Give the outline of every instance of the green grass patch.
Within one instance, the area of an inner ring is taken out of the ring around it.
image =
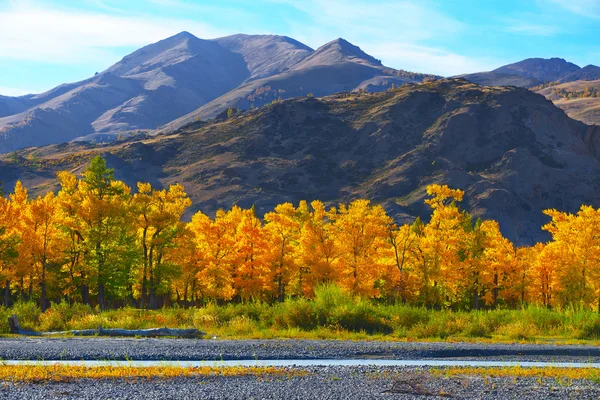
[[[145,310],[126,308],[101,312],[86,305],[55,304],[43,314],[36,305],[31,303],[19,304],[8,309],[0,307],[0,335],[9,333],[8,316],[17,313],[23,329],[42,331],[106,328],[140,329],[167,326],[173,328],[196,328],[221,338],[284,338],[378,340],[409,340],[486,341],[512,342],[517,341],[576,343],[600,340],[600,317],[596,312],[581,310],[551,310],[544,308],[532,307],[516,310],[501,309],[480,311],[433,310],[400,304],[384,304],[355,297],[335,286],[324,286],[317,289],[314,300],[288,298],[285,302],[272,304],[260,302],[221,305],[209,304],[203,307],[185,309],[177,306],[158,310]]]

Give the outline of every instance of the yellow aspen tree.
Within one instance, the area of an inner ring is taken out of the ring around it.
[[[236,226],[223,210],[218,210],[214,220],[201,212],[196,213],[192,218],[189,228],[193,233],[195,242],[200,254],[200,266],[197,277],[203,298],[212,298],[225,301],[234,297],[235,291],[232,273],[232,265],[236,262],[237,254],[235,250],[235,232]]]
[[[463,234],[464,215],[459,209],[455,202],[463,200],[464,191],[451,189],[447,186],[431,185],[427,187],[427,194],[431,197],[425,201],[433,210],[430,221],[419,230],[420,236],[418,252],[420,261],[417,270],[420,276],[420,296],[423,303],[429,307],[445,305],[455,299],[459,288],[458,284],[461,277],[459,250],[460,239]]]
[[[335,219],[336,241],[340,251],[339,263],[342,274],[341,285],[354,293],[367,297],[380,297],[382,288],[385,284],[383,280],[384,268],[381,264],[381,250],[386,246],[387,228],[391,222],[391,218],[387,215],[381,206],[373,205],[367,200],[355,200],[347,206],[343,204],[339,205],[338,214]]]
[[[189,224],[184,224],[183,231],[176,238],[173,247],[167,250],[166,256],[171,263],[179,266],[179,273],[173,280],[172,284],[177,300],[183,303],[184,308],[188,308],[190,304],[195,304],[200,297],[199,294],[198,273],[200,272],[201,262],[200,250],[196,244],[194,234],[189,228]]]
[[[314,297],[314,289],[321,284],[339,281],[341,277],[340,271],[336,267],[336,263],[340,255],[339,247],[336,242],[335,237],[335,226],[333,222],[335,221],[337,212],[335,208],[327,210],[321,201],[313,201],[310,206],[312,210],[302,226],[297,249],[299,263],[307,268],[301,291],[306,297]]]
[[[61,273],[63,284],[63,294],[71,301],[78,298],[85,304],[90,304],[90,277],[93,273],[89,267],[84,261],[85,244],[85,226],[79,215],[83,201],[83,192],[79,187],[79,181],[74,174],[61,170],[57,175],[61,189],[59,190],[56,200],[61,212],[60,228],[62,232],[60,239],[65,261],[61,269]]]
[[[512,307],[516,307],[518,303],[522,307],[536,300],[535,296],[537,292],[535,289],[536,285],[534,282],[534,272],[537,268],[536,266],[539,261],[540,255],[544,248],[543,244],[539,243],[531,247],[527,246],[516,248],[514,254],[515,273],[513,276],[512,284],[506,286],[512,288],[513,294],[506,297]]]
[[[141,248],[142,257],[141,280],[141,306],[155,309],[159,307],[158,295],[168,295],[171,285],[170,281],[176,273],[176,265],[167,262],[166,251],[173,246],[178,236],[182,233],[184,225],[181,219],[187,208],[192,204],[182,185],[171,185],[168,190],[153,190],[149,183],[138,183],[138,192],[132,198],[131,207],[135,219],[137,231],[137,241]]]
[[[135,231],[130,214],[130,188],[121,181],[115,180],[113,170],[107,167],[105,160],[99,157],[95,157],[83,174],[83,178],[78,184],[82,200],[77,211],[77,216],[82,222],[83,229],[84,259],[92,274],[97,296],[97,303],[102,310],[106,307],[106,300],[111,296],[116,298],[125,296],[130,288],[129,282],[132,265],[135,259]]]
[[[413,270],[413,264],[417,261],[413,259],[418,241],[418,233],[415,227],[408,225],[399,226],[393,223],[388,226],[387,233],[388,252],[387,259],[391,261],[390,264],[397,274],[390,274],[398,276],[394,281],[394,287],[403,304],[407,303],[407,299],[412,297],[412,293],[414,284],[411,274]]]
[[[33,296],[33,291],[36,280],[32,248],[33,238],[32,240],[33,230],[32,223],[29,218],[28,208],[29,206],[29,197],[27,189],[23,186],[21,182],[17,181],[13,192],[10,196],[11,211],[14,221],[12,228],[13,232],[18,235],[19,239],[18,251],[19,255],[14,266],[14,279],[18,281],[21,302],[25,295],[25,288],[27,284],[27,296],[28,300],[32,300]]]
[[[546,307],[550,308],[555,305],[555,291],[558,286],[555,280],[555,259],[558,248],[554,246],[549,246],[553,243],[549,243],[544,246],[537,259],[532,272],[532,279],[534,283],[534,297],[537,303]]]
[[[458,247],[457,249],[460,263],[456,265],[453,295],[452,302],[465,302],[464,306],[468,306],[469,302],[472,308],[476,310],[480,309],[485,286],[485,268],[488,267],[484,258],[487,243],[486,232],[482,227],[484,222],[478,218],[473,225],[471,216],[465,213],[463,215],[462,229],[457,228],[455,233],[458,238]]]
[[[503,236],[500,230],[499,224],[495,221],[486,220],[482,222],[480,230],[484,233],[485,240],[482,261],[481,281],[484,293],[484,300],[486,304],[496,307],[501,299],[514,303],[514,299],[518,297],[518,284],[520,277],[516,268],[516,261],[514,257],[515,252],[513,244]]]
[[[268,248],[271,244],[267,240],[263,227],[262,221],[257,217],[254,208],[245,210],[241,210],[241,217],[238,222],[237,231],[236,246],[238,254],[237,269],[234,278],[234,285],[242,300],[255,300],[264,299],[264,295],[270,288],[270,268],[267,257],[268,252]]]
[[[589,206],[582,206],[577,214],[564,213],[556,210],[547,210],[543,211],[553,219],[547,224],[542,228],[551,233],[553,240],[546,246],[547,260],[549,256],[554,269],[556,301],[561,305],[572,305],[580,307],[598,306],[600,311],[600,299],[597,295],[598,289],[596,279],[600,265],[600,238],[597,233],[600,228],[600,212]]]
[[[10,202],[2,196],[0,196],[0,280],[4,285],[4,294],[3,303],[5,307],[9,307],[10,297],[10,288],[11,280],[15,278],[15,264],[18,254],[19,235],[14,228],[17,223],[16,216],[13,211]]]
[[[30,232],[28,236],[29,248],[40,285],[40,300],[41,310],[45,311],[49,305],[47,293],[47,287],[49,278],[50,268],[59,264],[62,251],[58,237],[60,233],[58,225],[60,220],[59,209],[55,196],[53,192],[49,192],[43,197],[39,197],[28,204],[27,223],[29,224]]]
[[[286,291],[292,279],[297,273],[298,263],[295,258],[297,241],[300,233],[300,227],[294,206],[290,203],[284,203],[275,207],[275,211],[267,213],[264,217],[265,221],[264,229],[269,245],[267,254],[267,258],[270,268],[270,281],[271,291],[274,291],[274,297],[280,302],[284,301],[286,295]]]

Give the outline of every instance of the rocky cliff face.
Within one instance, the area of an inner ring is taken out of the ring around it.
[[[423,203],[426,185],[433,183],[447,184],[467,191],[463,207],[480,217],[497,219],[507,237],[522,244],[547,238],[540,228],[548,220],[541,212],[548,207],[575,212],[582,203],[600,206],[600,174],[598,129],[573,120],[542,96],[525,89],[479,86],[459,78],[406,86],[382,93],[345,93],[319,98],[297,98],[229,116],[222,114],[217,120],[195,122],[175,132],[141,140],[132,139],[106,146],[95,147],[82,144],[51,146],[35,150],[40,160],[38,165],[26,160],[31,149],[20,153],[24,161],[15,166],[7,155],[0,159],[0,172],[9,188],[18,177],[37,192],[55,188],[54,174],[59,168],[80,172],[94,154],[104,155],[118,177],[133,185],[140,179],[161,187],[180,181],[192,197],[194,208],[209,212],[236,204],[245,207],[255,204],[260,213],[270,211],[275,204],[288,201],[320,199],[332,204],[361,197],[383,204],[399,221],[429,214]]]

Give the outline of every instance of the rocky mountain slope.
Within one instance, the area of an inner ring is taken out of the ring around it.
[[[600,206],[600,127],[591,127],[570,118],[550,101],[529,90],[513,87],[483,87],[459,78],[405,86],[381,93],[342,93],[320,98],[304,96],[209,121],[194,122],[174,132],[140,139],[132,138],[102,146],[80,143],[56,145],[20,151],[18,161],[8,155],[0,156],[0,173],[7,189],[19,178],[37,194],[56,187],[55,173],[59,170],[82,171],[91,157],[97,154],[103,155],[119,177],[131,185],[142,179],[159,187],[181,182],[193,200],[194,208],[210,213],[221,207],[256,205],[260,213],[270,211],[275,204],[287,201],[321,199],[331,204],[360,197],[383,204],[399,221],[428,213],[423,203],[426,186],[434,182],[466,190],[464,206],[476,216],[497,219],[507,237],[522,244],[547,238],[540,228],[548,219],[540,212],[548,207],[575,212],[582,203]],[[373,69],[374,62],[366,59],[364,64]]]
[[[563,109],[571,118],[579,120],[589,124],[593,124],[600,125],[600,78],[599,80],[587,81],[579,80],[545,88],[537,91],[538,92],[554,102],[554,104]]]
[[[269,35],[261,36],[238,35],[214,40],[203,40],[185,32],[139,49],[95,77],[79,82],[63,85],[39,95],[30,95],[17,98],[0,97],[0,153],[24,147],[64,142],[79,137],[95,138],[114,137],[125,131],[153,129],[191,111],[249,80],[268,74],[276,74],[286,69],[313,51],[309,48],[289,38]]]
[[[503,66],[489,72],[485,72],[463,75],[460,76],[475,83],[486,85],[499,86],[512,85],[522,87],[533,87],[544,83],[553,82],[569,82],[579,80],[589,80],[600,79],[600,67],[589,65],[582,68],[561,58],[552,58],[548,59],[538,58],[530,58],[519,62]]]
[[[421,81],[426,75],[415,74],[398,77],[399,71],[384,67],[379,62],[356,47],[342,40],[335,41],[314,52],[311,48],[291,38],[271,35],[237,35],[211,40],[202,40],[185,31],[174,36],[137,50],[103,72],[84,81],[62,85],[43,94],[18,97],[0,97],[0,153],[30,146],[36,146],[69,141],[76,138],[104,140],[116,138],[126,132],[154,129],[186,115],[208,103],[205,112],[196,113],[185,121],[215,115],[231,105],[240,106],[260,105],[278,98],[287,98],[313,91],[318,96],[363,86],[389,87],[392,83]],[[226,94],[235,101],[214,100]]]
[[[422,74],[410,74],[383,66],[380,61],[367,54],[358,47],[340,38],[328,43],[282,73],[250,82],[231,91],[188,114],[167,124],[162,131],[174,130],[194,121],[212,118],[228,108],[251,109],[281,99],[306,95],[321,96],[344,91],[353,91],[359,89],[365,89],[372,92],[386,90],[393,85],[398,86],[407,83],[415,83],[427,78],[439,78]]]
[[[600,77],[600,67],[589,65],[581,68],[574,64],[559,58],[543,59],[537,57],[501,67],[493,71],[470,74],[459,76],[472,82],[488,86],[514,86],[530,88],[552,100],[556,105],[564,110],[573,118],[589,124],[600,125],[600,98],[568,99],[560,95],[550,95],[554,89],[565,92],[584,91],[586,87],[595,88]],[[556,87],[557,83],[563,84]]]

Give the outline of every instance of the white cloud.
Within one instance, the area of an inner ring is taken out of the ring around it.
[[[503,63],[496,60],[476,59],[439,49],[423,46],[408,44],[400,42],[386,42],[388,43],[372,44],[369,47],[370,53],[376,57],[382,59],[383,63],[401,69],[418,72],[431,73],[446,76],[450,76],[475,72],[487,71],[495,68]]]
[[[600,19],[600,0],[546,0],[552,3],[559,5],[565,9],[569,11],[579,15],[596,19]]]
[[[436,11],[428,1],[392,1],[388,0],[378,1],[376,7],[372,3],[355,0],[308,0],[304,1],[286,0],[270,0],[277,3],[284,3],[299,10],[311,20],[310,25],[304,22],[288,21],[291,36],[313,47],[317,47],[340,36],[359,46],[367,53],[381,59],[384,64],[396,68],[419,72],[425,72],[448,76],[469,72],[475,72],[496,68],[499,64],[472,58],[423,44],[434,39],[442,39],[461,34],[466,29],[462,23]]]
[[[529,23],[527,22],[512,20],[509,24],[505,29],[508,32],[519,34],[523,34],[537,36],[552,36],[556,34],[560,31],[557,26],[546,25]]]
[[[33,93],[37,93],[35,91],[24,89],[0,86],[0,96],[20,96]]]
[[[90,12],[81,12],[64,9],[51,9],[32,2],[13,2],[9,8],[0,12],[0,54],[2,58],[39,61],[54,63],[104,64],[109,60],[114,62],[114,47],[139,47],[171,36],[185,29],[200,37],[209,38],[221,36],[223,33],[209,26],[194,21],[140,16],[133,17],[119,16]]]
[[[311,27],[303,23],[298,24],[293,28],[298,37],[302,36],[319,38],[327,34],[330,40],[344,34],[346,39],[368,38],[381,40],[384,38],[400,40],[404,42],[415,42],[439,37],[443,35],[450,35],[460,32],[463,28],[463,24],[436,11],[424,1],[419,2],[382,0],[377,2],[376,7],[373,3],[355,0],[307,0],[303,1],[289,0],[270,0],[276,3],[283,3],[295,8],[311,19]],[[302,34],[308,30],[313,30],[312,34]],[[308,45],[317,46],[324,43],[312,43]]]

